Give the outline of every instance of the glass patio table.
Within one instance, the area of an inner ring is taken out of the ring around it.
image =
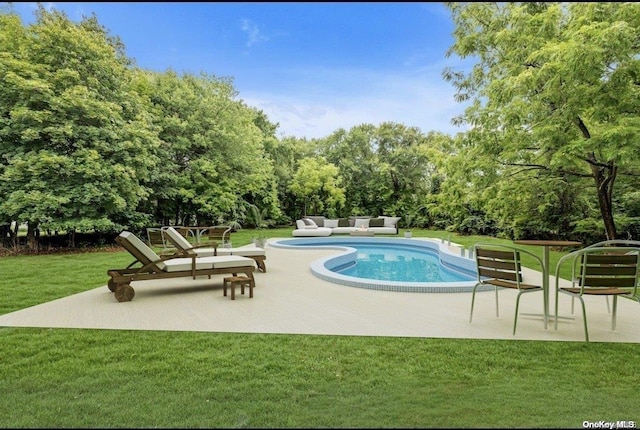
[[[202,243],[202,236],[208,231],[209,227],[195,226],[178,226],[180,227],[176,227],[176,229],[183,229],[189,232],[189,234],[193,236],[195,238],[195,242],[198,243]]]
[[[549,313],[549,293],[550,278],[549,255],[550,247],[573,247],[582,245],[582,243],[577,241],[559,240],[535,240],[514,240],[513,244],[536,246],[543,246],[543,270],[542,277],[544,300],[544,316],[545,330],[547,327],[550,316]]]

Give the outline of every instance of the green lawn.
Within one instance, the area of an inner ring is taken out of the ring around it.
[[[511,427],[581,428],[584,422],[630,420],[638,422],[640,395],[640,346],[635,344],[334,336],[31,328],[0,328],[0,393],[0,427],[7,428],[136,428],[141,427],[280,428],[391,428],[423,427],[501,428]],[[89,252],[81,254],[2,257],[0,261],[1,314],[105,285],[107,269],[126,265],[132,260],[126,252]],[[249,242],[256,232],[245,229],[233,234],[234,247]],[[451,236],[452,241],[466,246],[493,238]],[[450,233],[412,230],[414,237],[447,237]],[[272,237],[291,237],[291,229],[260,231]],[[563,252],[550,253],[553,267]],[[532,252],[540,254],[542,249],[532,246]]]

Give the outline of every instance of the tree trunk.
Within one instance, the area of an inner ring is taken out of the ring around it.
[[[13,233],[13,245],[14,249],[18,249],[20,244],[19,241],[19,223],[20,222],[16,221]]]
[[[591,164],[591,168],[596,186],[598,202],[602,219],[604,223],[605,231],[607,240],[616,239],[617,233],[612,211],[612,203],[613,185],[615,181],[617,173],[617,166],[612,162],[605,165],[595,163],[595,160],[590,160]]]
[[[595,153],[592,152],[586,156],[586,160],[589,164],[595,181],[598,203],[604,225],[607,240],[611,240],[616,239],[617,233],[613,216],[612,205],[613,186],[617,175],[617,165],[612,161],[604,163],[597,160]],[[591,139],[590,132],[580,117],[577,117],[577,125],[585,139]]]
[[[28,223],[27,238],[26,236],[27,244],[27,248],[32,251],[38,251],[38,244],[39,232],[38,227],[39,223],[30,221]]]
[[[11,228],[11,224],[7,223],[0,226],[0,233],[2,236],[2,240],[0,243],[1,247],[9,248],[15,245],[15,241],[13,233]]]
[[[75,248],[75,229],[72,229],[68,231],[68,247],[71,248]]]

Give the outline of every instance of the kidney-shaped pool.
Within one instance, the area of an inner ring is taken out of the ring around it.
[[[350,286],[371,289],[404,292],[440,293],[447,292],[470,292],[477,281],[475,260],[452,253],[447,245],[435,239],[418,239],[355,237],[305,237],[307,238],[283,239],[270,242],[270,246],[293,249],[332,248],[340,251],[334,255],[314,261],[311,265],[311,271],[317,277],[330,282]],[[479,286],[478,291],[488,289]]]

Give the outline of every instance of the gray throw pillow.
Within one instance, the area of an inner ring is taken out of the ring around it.
[[[306,218],[313,220],[318,227],[323,227],[325,218],[324,216],[307,216]]]
[[[385,219],[383,218],[371,218],[369,222],[369,227],[384,227],[384,223]]]

